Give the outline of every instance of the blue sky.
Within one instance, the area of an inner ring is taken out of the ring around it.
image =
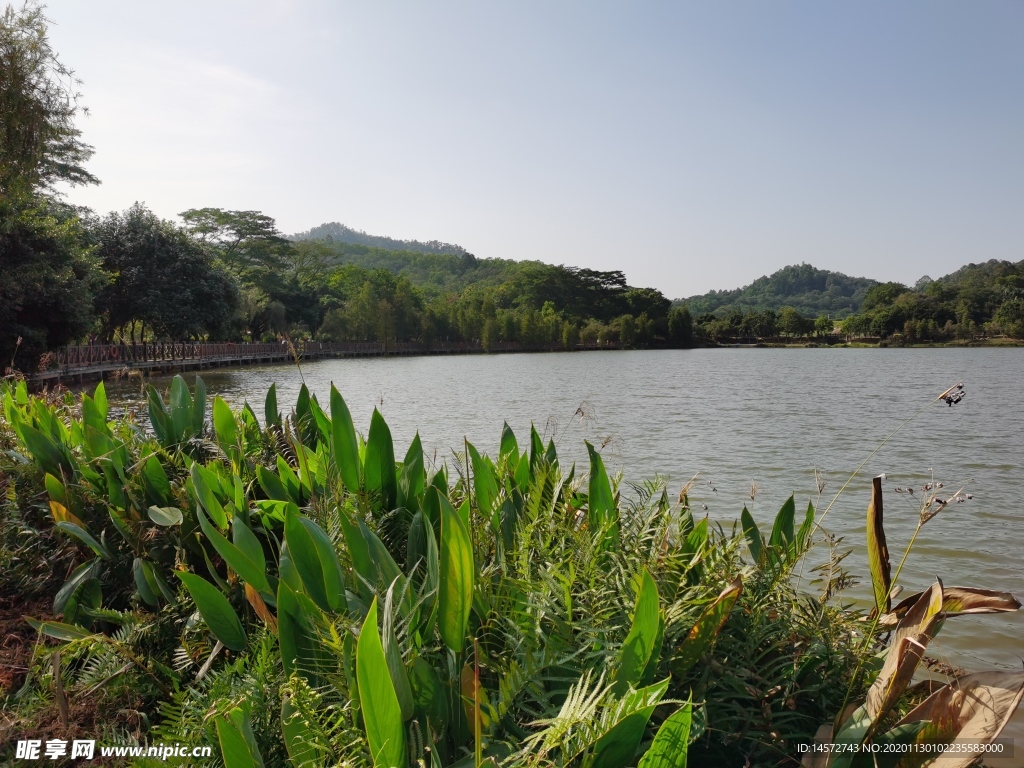
[[[69,199],[104,213],[141,200],[165,218],[199,206],[262,210],[289,233],[334,220],[375,234],[459,243],[478,255],[625,270],[631,284],[656,287],[673,297],[738,286],[788,264],[804,262],[857,275],[914,283],[923,273],[936,277],[971,261],[1024,259],[1024,2],[770,2],[632,3],[331,2],[311,0],[177,0],[173,3],[50,0],[51,40],[64,61],[77,70],[91,115],[80,124],[97,153],[90,166],[103,185],[70,191]]]

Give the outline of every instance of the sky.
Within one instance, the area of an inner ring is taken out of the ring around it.
[[[925,273],[935,278],[969,262],[1024,259],[1024,3],[1015,0],[872,2],[531,2],[502,3],[293,0],[178,0],[162,3],[119,0],[50,0],[51,41],[64,63],[76,70],[89,114],[78,123],[97,153],[88,166],[103,184],[69,191],[68,200],[104,213],[141,201],[166,219],[194,206],[263,211],[290,234],[333,220],[381,236],[458,243],[477,255],[624,270],[631,285],[657,288],[673,298],[744,285],[785,265],[805,262],[854,275],[912,284]]]

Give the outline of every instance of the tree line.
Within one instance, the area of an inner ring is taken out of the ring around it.
[[[0,265],[0,352],[5,368],[31,370],[45,353],[68,343],[192,339],[254,341],[291,337],[382,342],[451,340],[482,343],[486,347],[502,341],[573,346],[581,342],[613,342],[625,345],[688,345],[692,341],[688,316],[656,290],[630,287],[621,271],[606,272],[529,262],[480,259],[458,247],[365,237],[334,239],[330,225],[322,238],[287,239],[265,213],[206,207],[181,211],[178,221],[164,220],[139,202],[124,211],[102,215],[68,204],[56,187],[100,183],[84,166],[93,153],[74,121],[83,108],[76,79],[50,46],[42,8],[29,4],[17,10],[8,5],[0,24]],[[381,243],[413,250],[393,251],[378,247]]]

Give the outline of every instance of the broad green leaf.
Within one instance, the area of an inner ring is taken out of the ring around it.
[[[442,638],[448,647],[457,653],[462,651],[466,638],[466,632],[472,607],[475,576],[475,565],[471,538],[466,526],[447,498],[439,494],[435,488],[427,493],[438,494],[441,522],[441,544],[439,552],[439,565],[440,581],[438,625]]]
[[[324,756],[324,749],[299,712],[294,708],[288,696],[284,696],[282,701],[281,718],[281,728],[289,758],[299,768],[314,768],[321,763]]]
[[[606,472],[602,458],[589,442],[585,442],[590,458],[590,474],[588,490],[588,518],[590,527],[593,532],[607,531],[607,541],[614,542],[618,540],[618,516],[610,482]]]
[[[21,427],[21,436],[28,450],[32,455],[38,465],[44,472],[57,476],[74,476],[75,465],[57,443],[49,436],[28,424]]]
[[[391,433],[383,417],[378,410],[374,409],[366,445],[366,456],[364,466],[365,490],[374,497],[379,498],[382,511],[391,511],[394,507],[397,494],[396,468]]]
[[[61,641],[70,641],[94,636],[97,634],[77,626],[65,623],[52,621],[41,621],[30,619],[26,619],[27,623],[35,629],[43,634]]]
[[[257,465],[256,469],[258,482],[263,490],[270,499],[285,502],[294,501],[277,475],[261,466]]]
[[[255,741],[247,714],[242,713],[239,708],[234,708],[228,717],[215,717],[217,733],[225,768],[264,768],[264,764]]]
[[[360,486],[359,478],[360,468],[356,436],[351,416],[344,400],[332,383],[330,398],[333,452],[334,462],[344,485],[350,493],[358,493]]]
[[[289,510],[285,522],[285,538],[288,543],[290,557],[310,597],[323,611],[340,611],[345,604],[343,577],[336,553],[327,534],[312,521]]]
[[[777,548],[783,552],[788,552],[789,547],[795,540],[794,528],[795,522],[795,499],[792,494],[782,506],[775,520],[769,541],[769,546]]]
[[[535,425],[531,424],[530,452],[529,455],[529,465],[531,473],[535,472],[538,465],[544,459],[544,447],[542,439],[536,430]]]
[[[173,427],[169,413],[160,395],[151,384],[148,390],[148,412],[150,423],[161,445],[166,446],[173,444]]]
[[[678,678],[685,676],[707,652],[729,615],[742,590],[742,579],[737,576],[703,612],[684,640],[679,645],[672,663],[672,673]]]
[[[398,506],[407,508],[413,511],[418,510],[422,502],[426,481],[422,445],[417,431],[403,461],[399,487]]]
[[[174,443],[179,443],[186,439],[194,434],[193,425],[193,400],[184,379],[180,375],[176,375],[172,381],[170,389],[170,406],[169,410]]]
[[[111,560],[111,555],[107,547],[80,526],[70,522],[63,521],[56,523],[55,527],[69,534],[88,546],[94,552],[105,560]]]
[[[692,717],[692,697],[687,702],[662,723],[651,745],[638,764],[638,768],[686,768]]]
[[[175,507],[160,507],[153,505],[148,508],[147,513],[150,520],[158,525],[165,527],[169,527],[179,525],[183,522],[183,515],[181,510]]]
[[[158,605],[157,591],[150,582],[145,569],[145,561],[138,557],[133,560],[133,575],[137,590],[140,596],[145,603],[154,607]]]
[[[267,393],[265,401],[265,423],[268,427],[272,425],[280,426],[281,420],[281,415],[278,409],[276,390],[276,383],[272,383]]]
[[[407,721],[413,716],[413,700],[408,673],[402,659],[401,649],[398,643],[394,628],[394,608],[393,603],[396,586],[403,587],[400,579],[396,579],[387,590],[383,622],[382,641],[388,668],[397,699],[399,703],[403,721]]]
[[[378,629],[377,601],[375,597],[361,629],[357,645],[356,663],[360,704],[374,768],[404,768],[408,760],[405,731],[400,706],[392,681]]]
[[[102,380],[96,386],[92,399],[97,410],[104,420],[107,418],[109,411],[107,396],[105,390],[105,386]]]
[[[466,447],[471,459],[473,474],[474,490],[478,508],[483,516],[489,519],[494,511],[494,505],[497,499],[499,490],[497,480],[488,462],[483,458],[472,444],[467,442]]]
[[[86,625],[90,624],[90,612],[98,610],[102,607],[102,588],[100,582],[97,578],[89,578],[82,582],[74,591],[68,599],[65,606],[63,618],[68,623]]]
[[[214,635],[230,650],[241,651],[246,648],[246,635],[236,613],[223,593],[207,581],[198,575],[178,570],[175,575],[183,582],[193,599],[200,613]]]
[[[283,576],[278,584],[277,603],[278,635],[282,663],[286,676],[297,672],[314,688],[320,685],[320,658],[318,653],[321,643],[314,625],[316,613],[320,610],[303,595],[294,590]]]
[[[631,628],[622,647],[619,665],[615,675],[612,689],[616,696],[621,696],[631,687],[637,687],[654,648],[657,638],[660,615],[660,604],[657,586],[646,567],[642,572]]]
[[[815,509],[812,501],[809,501],[807,510],[805,514],[805,518],[797,534],[797,542],[798,553],[803,551],[809,546],[809,538],[813,530],[815,518]]]
[[[61,614],[67,601],[83,582],[96,576],[99,572],[100,558],[95,558],[78,566],[56,594],[53,605],[53,611],[56,616]]]
[[[415,709],[427,715],[434,727],[445,727],[448,723],[448,703],[446,693],[439,676],[435,669],[423,657],[417,657],[413,663],[410,672],[410,686],[412,691]]]
[[[211,486],[211,482],[218,482],[209,470],[201,466],[198,462],[193,462],[190,473],[195,492],[199,503],[217,526],[222,529],[227,527],[227,516],[220,502],[216,497]]]
[[[744,534],[748,542],[748,546],[755,565],[761,563],[764,551],[764,539],[757,525],[748,509],[744,506],[741,515],[741,522]]]
[[[244,581],[250,584],[259,591],[264,592],[270,589],[265,571],[266,567],[262,549],[256,540],[258,554],[249,547],[249,551],[245,551],[222,535],[207,519],[202,510],[197,509],[197,518],[205,536],[225,561],[239,576]],[[232,525],[236,535],[246,535],[236,530],[241,527],[250,537],[254,535],[235,519]]]
[[[170,483],[165,471],[159,460],[155,455],[151,455],[143,465],[143,479],[148,494],[153,504],[157,506],[166,506],[172,499]]]
[[[298,476],[281,455],[278,455],[276,461],[278,469],[278,476],[290,500],[299,506],[303,506],[306,502]]]
[[[879,615],[889,612],[891,605],[891,587],[890,562],[883,524],[883,495],[880,477],[874,477],[872,483],[872,497],[867,514],[867,538],[868,558],[876,610]]]
[[[238,427],[231,409],[221,397],[216,396],[213,403],[213,418],[215,433],[217,441],[224,453],[233,459],[237,457],[239,451],[238,440]]]
[[[512,463],[513,471],[519,459],[519,450],[517,441],[513,432],[507,422],[505,422],[502,431],[499,454],[502,464]]]

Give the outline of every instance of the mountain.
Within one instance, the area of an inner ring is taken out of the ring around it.
[[[839,318],[858,312],[868,290],[879,283],[872,279],[848,276],[842,273],[818,269],[808,264],[786,266],[769,276],[759,278],[749,285],[739,289],[718,291],[679,300],[675,304],[685,303],[695,317],[710,313],[721,315],[734,310],[745,312],[770,309],[775,310],[788,306],[807,316],[827,315]]]
[[[435,241],[399,240],[384,236],[370,235],[360,230],[356,230],[337,222],[330,222],[322,224],[307,231],[292,235],[290,239],[297,241],[306,240],[322,240],[361,245],[379,248],[432,254],[459,255],[466,253],[466,249],[458,245]]]

